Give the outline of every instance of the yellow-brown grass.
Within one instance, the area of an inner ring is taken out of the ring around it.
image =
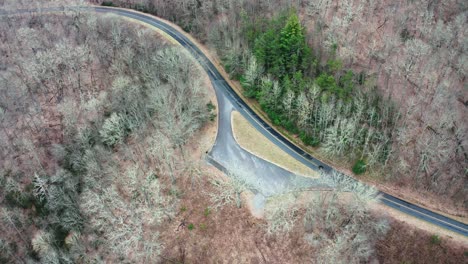
[[[296,174],[315,178],[319,177],[319,174],[295,159],[270,141],[253,127],[239,112],[235,111],[232,114],[232,122],[233,132],[235,139],[240,146],[246,150],[259,157],[275,164],[283,168]]]

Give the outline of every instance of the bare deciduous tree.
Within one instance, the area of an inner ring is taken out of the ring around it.
[[[319,263],[325,263],[331,261],[334,263],[360,263],[367,260],[372,256],[376,240],[389,229],[388,224],[384,218],[375,218],[371,213],[368,205],[377,199],[376,190],[339,173],[334,172],[330,175],[324,175],[323,179],[329,184],[335,187],[335,191],[320,194],[308,205],[304,221],[306,230],[313,232],[308,235],[309,242],[314,246],[319,248],[319,253],[316,259]]]

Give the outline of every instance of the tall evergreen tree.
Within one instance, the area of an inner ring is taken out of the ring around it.
[[[280,79],[286,76],[291,77],[298,72],[302,72],[309,67],[311,60],[311,49],[308,47],[305,36],[305,30],[300,23],[297,15],[293,13],[286,19],[282,15],[276,20],[271,21],[266,31],[257,38],[255,42],[254,53],[259,63],[264,66],[267,72]]]
[[[300,23],[297,15],[294,13],[289,16],[287,23],[281,31],[279,39],[280,54],[282,66],[283,75],[292,75],[299,71],[303,71],[309,66],[310,60],[311,51],[307,44],[304,33],[304,29]]]

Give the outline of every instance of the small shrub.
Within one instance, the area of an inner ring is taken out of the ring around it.
[[[436,245],[440,245],[441,243],[441,238],[437,235],[432,235],[430,240],[431,244]]]
[[[412,35],[407,28],[404,28],[400,33],[400,37],[402,42],[406,42],[408,40],[412,39],[413,37]]]
[[[303,132],[300,133],[300,138],[303,143],[310,146],[315,147],[317,147],[320,143],[319,139],[315,138],[311,136],[309,136]]]
[[[211,113],[209,117],[209,120],[212,122],[216,119],[217,115],[218,114],[212,113]]]
[[[214,111],[216,108],[214,104],[210,101],[206,106],[207,106],[207,110],[209,114],[209,119],[210,121],[214,121],[217,116],[216,113],[213,113],[213,109]]]
[[[188,23],[184,24],[181,26],[184,31],[190,33],[192,31],[193,27],[192,23]]]
[[[210,208],[208,207],[206,208],[205,208],[204,212],[204,216],[207,217],[211,212]]]
[[[367,166],[364,160],[358,160],[354,165],[352,169],[353,173],[358,174],[362,174],[366,172],[366,166]]]
[[[25,209],[30,208],[33,204],[33,202],[30,196],[30,195],[24,193],[19,191],[11,191],[6,194],[5,199],[8,205],[12,207],[19,207]]]
[[[32,202],[34,206],[36,214],[37,215],[41,217],[45,217],[49,214],[49,210],[47,209],[46,202],[45,200],[41,201],[33,196]]]
[[[103,1],[101,5],[104,6],[108,6],[113,7],[117,6],[111,1]]]
[[[207,228],[206,224],[202,223],[199,225],[200,230],[204,231],[208,229]]]
[[[361,71],[358,76],[358,81],[359,85],[363,85],[364,84],[366,80],[366,76],[365,72]]]
[[[211,111],[216,109],[215,105],[210,101],[207,105],[207,108],[210,113]]]
[[[281,121],[281,125],[288,131],[291,133],[296,134],[299,132],[297,127],[291,119],[287,119],[285,116]]]
[[[327,62],[328,69],[330,73],[334,73],[341,70],[343,66],[343,65],[342,61],[338,59],[334,60],[332,59]]]
[[[104,245],[104,241],[98,238],[94,238],[96,239],[91,240],[91,244],[92,248],[96,249],[97,250],[103,243]]]
[[[7,258],[7,256],[0,255],[0,263],[11,263],[10,259]]]
[[[193,223],[190,223],[187,228],[189,229],[187,230],[193,230],[195,227]]]
[[[110,117],[105,120],[103,125],[99,133],[102,139],[103,143],[110,147],[112,147],[118,143],[122,142],[126,135],[125,123],[124,118],[121,114],[112,113]]]
[[[25,192],[28,193],[32,193],[33,189],[34,189],[34,185],[31,183],[30,183],[26,185],[24,189]]]
[[[273,118],[273,124],[278,126],[279,124],[280,126],[281,122],[279,118],[275,118],[274,120]]]
[[[148,176],[148,180],[152,181],[157,179],[160,177],[155,173],[154,172],[150,173],[150,175]]]
[[[188,209],[184,206],[182,206],[180,210],[182,212],[188,211],[186,210]]]
[[[318,77],[317,77],[315,81],[318,86],[323,90],[325,91],[336,92],[338,88],[335,78],[331,75],[328,75],[324,73],[323,73]]]
[[[150,11],[145,5],[141,4],[135,4],[133,8],[138,11],[145,13],[150,13]]]
[[[183,195],[183,194],[180,190],[175,187],[171,187],[170,192],[169,191],[170,195],[171,195],[177,198],[181,198]]]
[[[277,126],[281,125],[281,119],[277,112],[272,109],[271,109],[264,107],[264,109],[268,117],[272,120],[273,124]]]

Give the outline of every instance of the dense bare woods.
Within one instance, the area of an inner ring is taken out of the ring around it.
[[[467,109],[465,103],[467,95],[464,86],[466,75],[466,22],[467,18],[466,5],[463,1],[430,2],[422,1],[400,2],[382,2],[340,1],[340,6],[334,1],[324,1],[315,3],[310,2],[305,7],[306,14],[304,18],[311,31],[315,49],[325,58],[327,48],[319,43],[336,43],[338,56],[343,60],[344,65],[367,72],[373,82],[385,95],[390,97],[400,105],[402,118],[395,138],[392,168],[385,177],[391,180],[450,197],[461,208],[466,208],[467,198],[466,188],[467,146]]]
[[[311,261],[356,263],[378,259],[385,263],[387,253],[395,260],[420,261],[413,254],[420,249],[399,244],[405,232],[398,232],[401,226],[394,224],[387,234],[388,243],[377,241],[388,231],[387,223],[371,214],[367,205],[374,191],[334,178],[339,190],[320,195],[304,208],[297,205],[299,194],[272,198],[266,212],[266,222],[253,220],[241,204],[241,195],[249,188],[244,182],[214,178],[210,185],[201,175],[199,160],[193,161],[184,147],[209,117],[204,82],[198,69],[184,52],[165,44],[150,31],[133,27],[113,17],[98,18],[70,10],[65,16],[32,14],[21,16],[1,17],[0,72],[0,190],[1,216],[0,261],[43,263],[110,262],[149,263],[157,261],[231,261],[300,262]],[[395,143],[389,174],[389,178],[443,194],[447,194],[463,205],[466,195],[463,185],[466,143],[465,113],[459,101],[467,101],[461,89],[466,71],[461,40],[466,32],[461,26],[466,18],[464,13],[458,14],[454,3],[425,6],[415,3],[394,4],[392,8],[410,17],[396,24],[393,17],[375,22],[371,12],[385,12],[387,4],[368,2],[364,5],[348,2],[339,5],[332,1],[261,1],[120,1],[137,5],[137,9],[154,12],[177,23],[210,45],[219,55],[232,75],[246,74],[253,81],[269,84],[272,100],[278,97],[279,82],[257,74],[258,65],[246,48],[250,45],[245,21],[255,24],[283,9],[295,7],[309,30],[308,39],[318,63],[328,62],[332,54],[342,67],[365,72],[367,88],[377,87],[400,104],[402,117]],[[304,103],[317,91],[310,89],[310,94],[286,94],[281,104],[290,116],[298,111],[300,127],[307,125],[307,114],[314,106]],[[434,255],[442,261],[448,259],[445,241],[417,233],[424,239],[410,238],[427,245],[423,254]],[[356,31],[356,23],[366,24],[365,30],[376,23],[378,30]],[[348,188],[354,191],[350,199],[343,201],[340,192]],[[339,142],[328,145],[329,153],[335,154],[341,148]],[[18,1],[2,1],[10,10],[18,7]],[[417,14],[429,11],[422,27]],[[182,220],[184,232],[176,233],[177,220]],[[342,120],[334,133],[350,125]],[[451,170],[435,170],[441,162]],[[47,1],[44,6],[55,6],[59,1]],[[463,259],[462,249],[456,250],[457,257]],[[331,105],[321,110],[331,115]],[[336,78],[346,74],[338,69]],[[446,69],[441,76],[437,67]],[[218,206],[219,212],[209,210]]]
[[[382,239],[389,229],[388,221],[385,217],[374,215],[370,207],[377,200],[377,193],[375,189],[359,182],[354,181],[342,174],[334,172],[326,177],[327,184],[334,187],[334,191],[326,191],[309,193],[300,188],[300,182],[296,183],[297,187],[293,189],[291,193],[269,198],[266,204],[265,217],[268,224],[267,231],[270,236],[281,236],[297,232],[298,225],[303,235],[302,239],[314,248],[314,253],[310,260],[314,263],[367,263],[375,260],[375,244]]]
[[[114,17],[97,17],[83,13],[71,11],[64,14],[30,14],[0,17],[2,43],[0,49],[2,64],[0,75],[1,142],[0,181],[2,261],[58,263],[97,261],[115,261],[150,262],[159,258],[162,246],[157,229],[164,221],[171,220],[177,203],[177,198],[169,193],[177,193],[176,183],[191,162],[181,152],[188,140],[209,118],[207,87],[199,69],[184,51],[167,45],[151,30],[134,26]]]

